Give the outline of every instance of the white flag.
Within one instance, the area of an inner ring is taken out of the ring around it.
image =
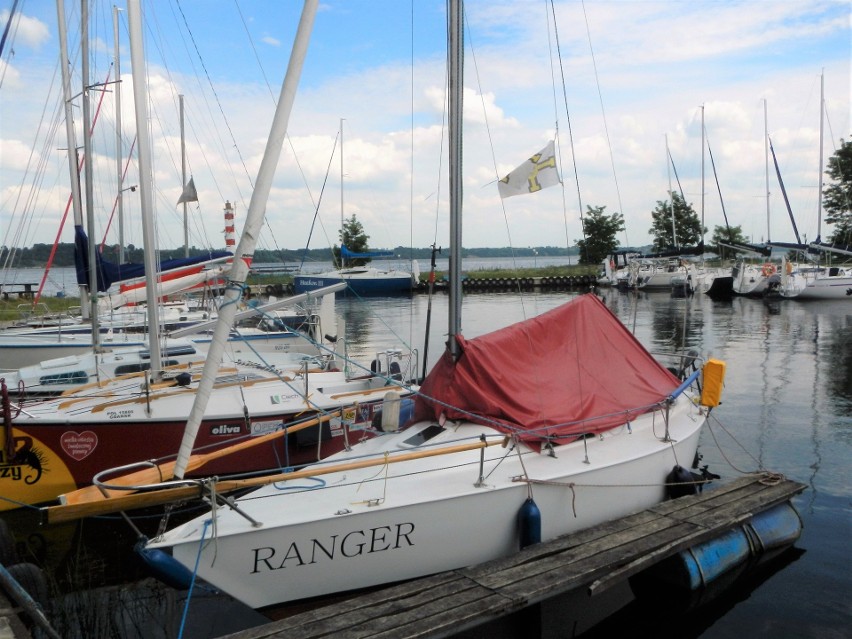
[[[550,141],[545,148],[533,156],[498,182],[498,189],[501,199],[517,195],[537,192],[544,188],[561,183],[558,173],[554,149],[554,142]]]
[[[184,188],[182,193],[177,203],[178,204],[189,202],[198,202],[198,197],[195,185],[194,184],[194,179],[191,177],[189,181]]]

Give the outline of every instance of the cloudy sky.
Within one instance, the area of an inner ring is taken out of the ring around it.
[[[726,218],[754,240],[794,241],[792,227],[770,157],[767,199],[765,134],[768,130],[799,231],[811,240],[817,235],[820,128],[820,81],[825,78],[824,162],[850,133],[851,20],[849,0],[651,1],[466,0],[464,188],[464,246],[471,247],[567,246],[581,238],[580,210],[592,205],[625,215],[624,246],[650,243],[651,213],[671,188],[682,192],[711,230]],[[341,215],[358,215],[374,247],[448,245],[445,90],[446,18],[442,0],[324,0],[319,7],[285,145],[267,208],[267,224],[259,245],[269,249],[331,246],[336,241]],[[297,0],[159,0],[143,3],[158,242],[166,249],[183,246],[178,95],[185,95],[186,160],[200,199],[188,207],[190,245],[218,248],[224,245],[222,207],[226,199],[236,205],[238,231],[250,200],[301,9]],[[17,246],[53,242],[69,197],[67,147],[61,100],[56,6],[54,0],[22,0],[4,43],[0,67],[0,242]],[[117,242],[119,224],[110,218],[117,192],[115,83],[108,85],[92,137],[95,238]],[[535,194],[500,199],[495,181],[555,138],[563,184]],[[91,83],[114,79],[112,4],[92,2],[90,34]],[[136,135],[126,12],[119,13],[123,164]],[[66,0],[78,147],[82,146],[80,93],[80,2]],[[125,191],[125,243],[142,244],[138,191]],[[122,188],[138,184],[138,166],[133,155]],[[13,0],[1,0],[0,21],[5,29]],[[70,213],[61,241],[72,241]],[[341,198],[341,119],[344,184]],[[93,113],[103,92],[91,95]],[[707,131],[702,154],[701,117]]]

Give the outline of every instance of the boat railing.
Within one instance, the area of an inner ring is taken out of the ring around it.
[[[417,349],[405,351],[399,348],[392,348],[377,352],[370,365],[371,374],[386,377],[389,382],[409,382],[416,379],[418,368],[419,353]]]
[[[19,326],[36,327],[46,327],[79,324],[82,309],[78,306],[70,307],[65,311],[61,312],[54,312],[44,303],[39,303],[35,305],[31,304],[19,304],[16,309],[18,316],[15,325]]]

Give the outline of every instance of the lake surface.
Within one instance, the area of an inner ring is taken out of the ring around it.
[[[579,596],[561,598],[461,636],[483,638],[605,637],[628,630],[640,636],[728,638],[783,637],[847,637],[852,619],[852,486],[849,469],[852,458],[852,301],[810,302],[738,299],[717,303],[701,295],[677,300],[664,293],[628,294],[600,289],[603,301],[653,353],[670,354],[690,350],[725,361],[727,368],[722,405],[713,410],[710,428],[704,430],[699,450],[706,465],[724,481],[763,468],[807,485],[807,490],[793,501],[804,523],[803,534],[792,550],[754,571],[744,574],[725,591],[703,593],[699,601],[654,600],[647,592],[638,598],[625,587],[591,600]],[[26,539],[29,549],[64,581],[70,570],[81,587],[118,583],[141,575],[139,564],[130,551],[135,536],[126,524],[113,518],[92,519],[54,529],[38,526],[28,512],[7,518]],[[430,302],[425,294],[408,297],[337,300],[337,313],[345,322],[350,358],[368,362],[376,352],[405,343],[427,354],[429,368],[441,354],[446,337],[448,298],[443,293],[432,298],[428,348],[423,334]],[[463,297],[462,331],[468,339],[551,309],[578,293],[553,292],[536,294],[472,293]],[[221,604],[208,604],[202,592],[197,599],[196,624],[183,636],[206,637],[237,629],[227,624],[252,624],[256,616]],[[181,599],[171,604],[171,619],[179,619]],[[594,627],[594,622],[610,611],[614,614]],[[164,636],[153,633],[128,636]]]

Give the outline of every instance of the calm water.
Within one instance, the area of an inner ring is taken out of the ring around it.
[[[563,597],[463,636],[535,639],[539,637],[608,636],[629,629],[643,636],[727,638],[760,637],[847,637],[852,619],[852,565],[849,468],[852,457],[852,304],[848,301],[807,303],[793,301],[771,302],[743,299],[717,303],[699,295],[691,299],[673,299],[664,293],[645,293],[635,296],[602,289],[603,300],[654,354],[691,350],[726,361],[727,373],[722,405],[713,411],[712,427],[704,433],[700,449],[705,464],[725,480],[762,468],[779,473],[808,486],[794,502],[804,522],[804,532],[794,549],[757,570],[743,575],[725,591],[707,591],[699,601],[652,600],[645,592],[639,600],[624,586],[591,601],[584,597]],[[124,523],[111,520],[90,520],[53,530],[35,526],[28,513],[9,519],[34,552],[61,577],[71,571],[89,585],[118,582],[141,573],[129,549],[135,539]],[[406,343],[423,353],[428,297],[408,297],[337,301],[337,313],[345,320],[351,358],[369,360],[374,352]],[[530,295],[477,293],[465,296],[462,311],[463,333],[469,338],[548,310],[569,299],[571,292]],[[186,630],[185,637],[215,636],[257,619],[221,604],[209,605],[202,593],[194,601],[207,620]],[[439,357],[446,338],[447,296],[433,298],[428,358],[430,365]],[[167,604],[173,624],[179,622],[182,600]],[[615,613],[595,627],[594,622],[609,612]],[[127,636],[167,636],[141,633]]]

